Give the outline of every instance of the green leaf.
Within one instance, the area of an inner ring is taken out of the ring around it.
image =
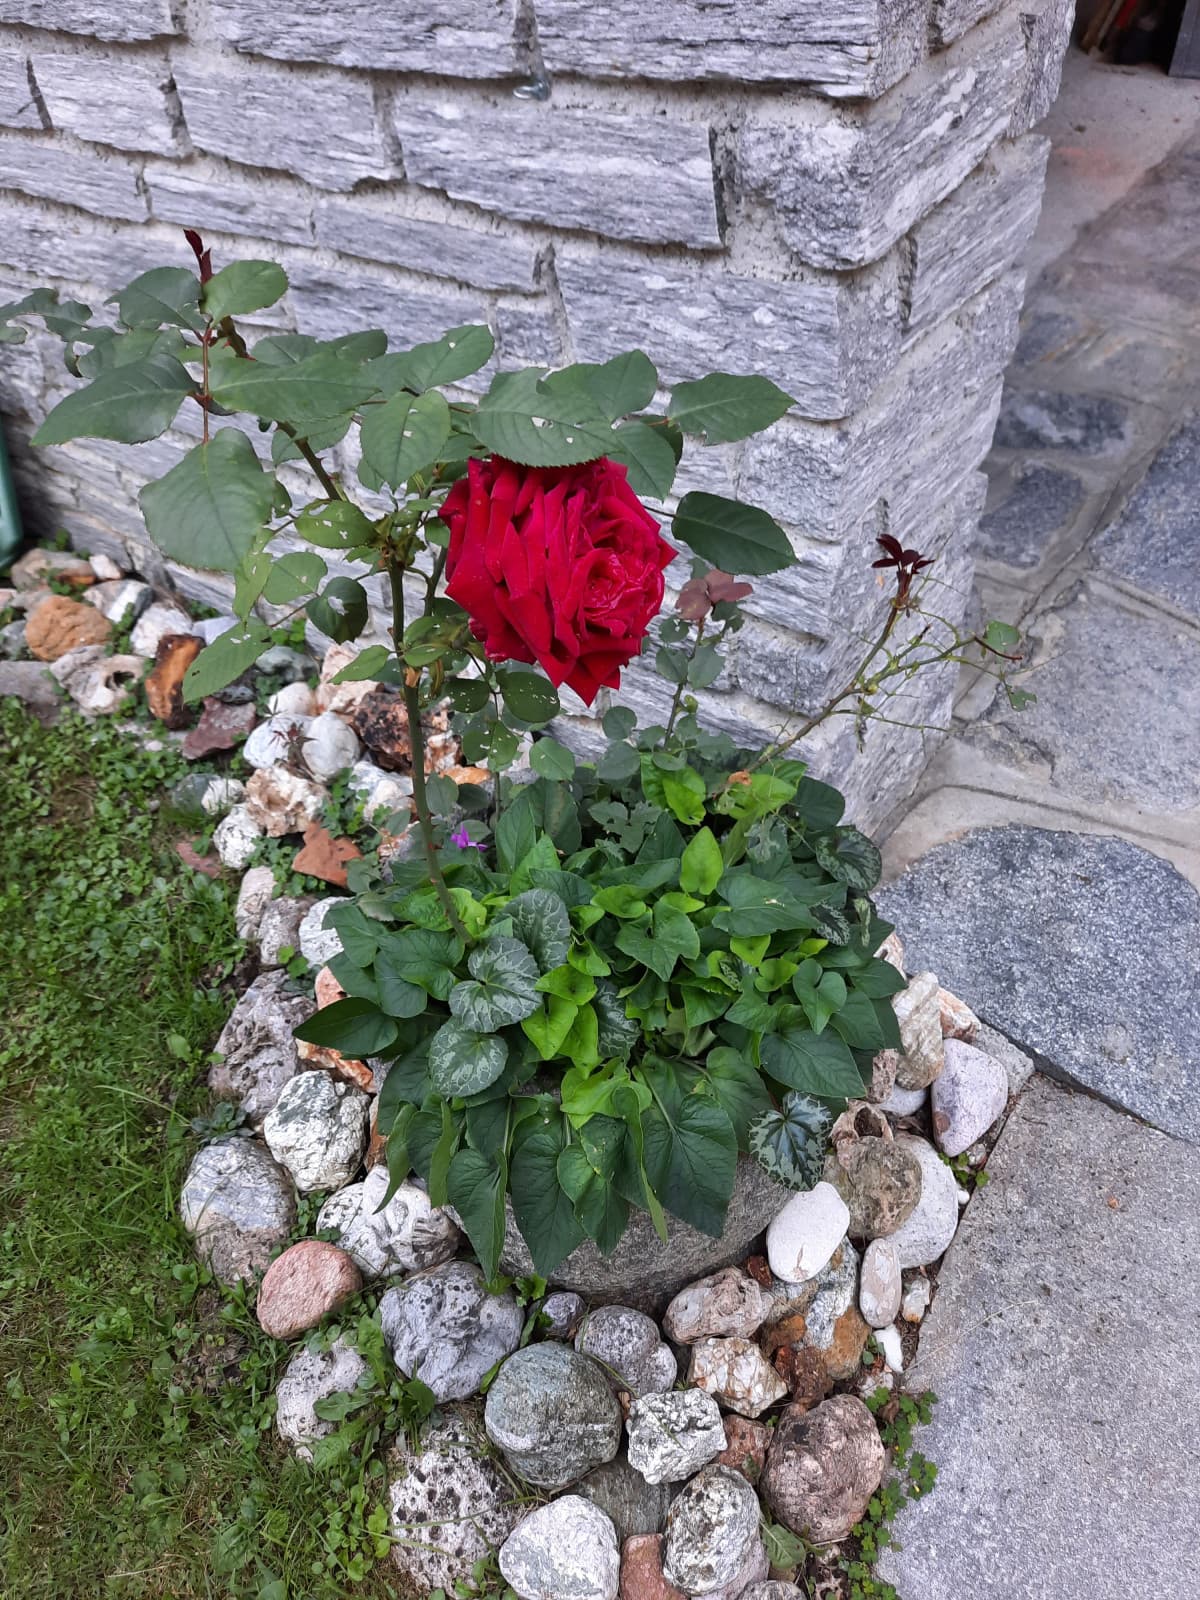
[[[353,640],[361,633],[368,620],[368,597],[361,584],[347,577],[335,577],[326,584],[320,595],[313,597],[306,606],[307,613],[316,628],[336,642],[341,643]]]
[[[735,574],[760,575],[780,570],[795,563],[795,554],[786,533],[767,512],[740,502],[694,490],[681,498],[673,520],[673,536],[720,570]]]
[[[832,877],[858,890],[869,891],[878,883],[882,870],[882,856],[874,843],[857,829],[845,826],[833,834],[816,837],[811,842],[818,864]]]
[[[162,434],[174,419],[185,396],[197,389],[196,382],[177,359],[161,352],[105,372],[84,388],[70,393],[52,409],[32,438],[37,446],[60,444],[81,437],[105,438],[127,443],[143,443]]]
[[[380,941],[380,952],[397,978],[422,988],[439,1001],[446,1002],[458,979],[456,968],[462,958],[463,946],[455,936],[449,933],[413,927],[390,935]]]
[[[622,706],[614,706],[605,713],[602,719],[602,728],[606,737],[611,740],[626,740],[637,728],[637,716],[630,708]]]
[[[604,1255],[611,1253],[620,1241],[628,1222],[629,1205],[613,1186],[613,1176],[625,1137],[625,1126],[615,1119],[597,1117],[587,1126],[592,1135],[586,1151],[581,1143],[572,1142],[563,1149],[558,1158],[557,1171],[560,1184],[572,1201],[576,1218]],[[596,1138],[601,1124],[611,1129],[611,1136],[604,1140]]]
[[[504,1241],[506,1217],[507,1160],[501,1151],[498,1159],[491,1159],[474,1149],[464,1148],[455,1154],[449,1166],[447,1188],[449,1201],[458,1213],[481,1265],[485,1280],[490,1281],[495,1278]]]
[[[570,1132],[562,1116],[556,1110],[525,1122],[516,1135],[511,1166],[510,1188],[515,1219],[539,1273],[548,1277],[584,1239],[584,1233],[575,1216],[573,1202],[559,1182],[557,1164]]]
[[[515,897],[503,909],[503,914],[511,918],[514,935],[531,953],[541,974],[548,974],[565,964],[570,944],[570,921],[567,909],[559,896],[544,888],[532,888]]]
[[[843,1041],[829,1033],[817,1035],[798,1021],[761,1037],[760,1054],[763,1070],[774,1080],[801,1093],[834,1100],[853,1097],[863,1092],[863,1078],[851,1052]]]
[[[1003,654],[1012,652],[1019,646],[1021,637],[1019,629],[1012,625],[992,618],[987,624],[984,634],[984,643],[992,650]]]
[[[744,872],[728,873],[719,885],[720,895],[728,909],[717,912],[713,919],[716,926],[734,936],[746,938],[783,931],[805,930],[813,926],[813,908],[805,906],[783,887]]]
[[[771,1107],[771,1099],[761,1076],[751,1061],[743,1053],[728,1047],[720,1046],[710,1051],[704,1063],[704,1075],[710,1090],[727,1115],[736,1135],[739,1149],[747,1149],[751,1123]]]
[[[705,814],[706,787],[703,778],[694,769],[686,766],[677,771],[665,771],[660,774],[662,790],[667,806],[680,821],[693,826],[702,822]]]
[[[214,400],[227,410],[246,411],[254,416],[295,425],[302,431],[311,422],[321,423],[333,416],[353,411],[377,392],[376,384],[363,374],[368,370],[325,349],[284,366],[239,356],[228,347],[218,346],[209,359],[210,392]]]
[[[475,1032],[453,1017],[434,1034],[429,1047],[430,1077],[437,1092],[448,1098],[464,1097],[481,1092],[501,1077],[507,1064],[508,1048],[506,1041],[497,1035]]]
[[[511,874],[533,849],[537,838],[537,830],[530,796],[524,789],[503,809],[496,830],[497,865]]]
[[[618,741],[610,744],[598,763],[597,774],[602,782],[612,785],[621,785],[638,773],[641,763],[641,759],[636,749],[630,744]]]
[[[886,1028],[882,1014],[894,1020],[894,1012],[885,1003],[878,1006],[869,996],[857,988],[848,993],[845,1001],[832,1018],[832,1025],[839,1035],[851,1048],[875,1053],[886,1048],[899,1047],[898,1024],[894,1032]]]
[[[252,620],[245,623],[238,622],[201,651],[186,670],[183,682],[183,693],[187,703],[194,704],[232,683],[246,671],[273,643],[271,632],[259,622]]]
[[[572,752],[551,738],[541,738],[533,744],[530,754],[530,762],[535,771],[550,781],[569,781],[574,774],[576,767],[576,759]]]
[[[719,846],[711,830],[706,825],[696,833],[683,852],[680,867],[680,888],[687,892],[707,896],[713,893],[724,872],[724,865]]]
[[[598,1050],[603,1059],[626,1060],[641,1037],[641,1029],[637,1021],[627,1015],[624,1000],[620,997],[614,984],[601,979],[597,983],[593,1004],[598,1024]]]
[[[263,590],[263,596],[271,604],[286,605],[304,595],[311,594],[327,573],[327,566],[323,559],[309,551],[294,551],[273,559]]]
[[[439,340],[419,345],[408,351],[382,356],[370,364],[369,375],[376,380],[384,393],[392,395],[406,388],[418,393],[431,388],[455,383],[479,370],[490,360],[494,350],[494,340],[489,328],[481,325],[465,325],[450,330]]]
[[[560,705],[557,691],[547,678],[540,673],[526,668],[501,669],[497,674],[501,694],[507,709],[520,720],[536,726],[549,721],[559,713]]]
[[[748,1130],[750,1151],[768,1174],[787,1187],[797,1190],[811,1190],[822,1177],[828,1137],[833,1119],[830,1111],[813,1098],[792,1091],[784,1096],[779,1110],[767,1107]]]
[[[540,974],[537,963],[524,944],[514,938],[496,937],[472,951],[467,964],[472,979],[458,983],[449,995],[451,1014],[479,1034],[488,1034],[531,1015],[541,1005],[536,986]]]
[[[673,391],[669,408],[670,417],[686,434],[699,436],[706,446],[737,441],[764,430],[780,419],[794,403],[793,399],[764,377],[713,373],[702,379],[678,384]]]
[[[245,315],[275,304],[287,290],[288,281],[285,273],[276,263],[262,260],[240,260],[231,263],[214,274],[201,289],[201,306],[215,323],[228,316]]]
[[[406,1021],[422,1014],[428,1006],[429,996],[425,989],[401,976],[395,958],[389,950],[382,950],[375,955],[374,968],[380,1006],[389,1015]]]
[[[296,531],[299,537],[319,547],[346,550],[372,544],[376,535],[376,527],[357,506],[348,501],[338,500],[311,505],[296,518]]]
[[[395,1021],[366,999],[349,997],[323,1008],[294,1031],[296,1037],[307,1042],[336,1049],[344,1055],[359,1059],[382,1052],[395,1042],[399,1031]]]
[[[820,1034],[832,1016],[845,1005],[847,998],[846,983],[838,972],[824,971],[815,959],[808,959],[802,963],[792,979],[792,987],[814,1033]]]
[[[422,471],[433,464],[450,436],[451,420],[449,408],[444,398],[434,390],[414,397],[404,393],[397,394],[380,406],[367,407],[360,430],[362,452],[369,466],[384,483],[399,489],[415,473]]]
[[[565,392],[574,386],[589,399],[600,414],[612,422],[633,412],[640,411],[652,401],[658,385],[656,368],[643,352],[635,350],[622,353],[601,364],[579,363],[563,368],[552,375],[556,391]]]
[[[554,1059],[561,1054],[565,1043],[576,1023],[580,1007],[571,999],[553,994],[546,996],[537,1010],[521,1021],[522,1029],[537,1049],[542,1061]]]
[[[191,353],[194,357],[194,346],[190,346],[177,328],[138,328],[122,335],[112,330],[95,330],[108,334],[107,338],[97,337],[92,349],[79,356],[77,365],[80,376],[93,379],[104,372],[134,363],[156,354],[167,354],[182,362]]]
[[[195,273],[182,268],[158,267],[141,274],[115,296],[121,321],[128,328],[160,328],[164,323],[198,332],[205,327],[198,309],[200,286]]]
[[[235,428],[227,428],[190,450],[180,463],[160,479],[144,486],[139,497],[149,534],[165,553],[191,566],[234,572],[270,517],[278,489],[274,475],[263,470],[248,439]]]
[[[675,1113],[668,1117],[660,1102],[642,1117],[646,1170],[655,1191],[666,1208],[687,1223],[712,1237],[720,1237],[733,1187],[737,1156],[737,1141],[731,1121],[721,1106],[703,1097],[691,1094],[684,1096]]]
[[[583,463],[605,455],[612,441],[612,425],[595,404],[576,384],[556,386],[553,375],[544,379],[536,368],[498,374],[479,403],[472,422],[475,434],[488,449],[506,459],[525,465],[548,467]]]
[[[436,1206],[444,1206],[448,1200],[448,1174],[453,1155],[461,1136],[462,1118],[453,1114],[447,1099],[443,1099],[440,1106],[440,1130],[430,1153],[427,1186],[431,1202]]]

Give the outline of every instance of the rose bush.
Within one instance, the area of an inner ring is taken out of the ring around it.
[[[639,654],[650,623],[660,610],[664,594],[663,573],[676,554],[659,533],[659,526],[629,487],[625,466],[605,458],[569,468],[528,468],[495,457],[468,462],[468,475],[450,489],[440,513],[450,532],[446,570],[446,594],[466,610],[473,635],[483,644],[489,660],[537,662],[556,688],[565,683],[590,705],[601,687],[618,688],[621,669]]]

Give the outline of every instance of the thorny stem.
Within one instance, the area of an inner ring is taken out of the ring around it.
[[[425,749],[419,698],[419,677],[404,666],[402,655],[405,620],[403,585],[403,568],[398,562],[388,559],[387,570],[392,601],[394,648],[404,676],[403,696],[407,717],[411,754],[414,808],[416,812],[430,879],[453,932],[466,945],[472,941],[460,918],[442,872],[433,833],[433,821],[428,799],[425,777]]]

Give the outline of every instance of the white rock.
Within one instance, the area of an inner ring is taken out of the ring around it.
[[[299,745],[307,735],[312,719],[305,716],[281,715],[268,718],[253,729],[242,748],[242,755],[249,765],[257,769],[271,767],[286,761],[292,753],[293,745]]]
[[[312,903],[308,897],[279,897],[271,902],[265,910],[258,931],[258,955],[260,967],[266,969],[285,965],[284,950],[289,950],[288,961],[299,948],[299,927]]]
[[[122,578],[126,575],[122,568],[109,556],[101,553],[89,557],[89,563],[98,581],[114,581]]]
[[[123,709],[130,696],[133,684],[139,680],[145,668],[145,661],[137,655],[106,655],[102,646],[86,646],[67,653],[49,665],[49,670],[83,712],[98,715],[110,715]]]
[[[299,951],[311,966],[325,966],[344,950],[339,936],[333,928],[326,929],[323,925],[326,913],[334,907],[346,904],[344,896],[330,896],[318,901],[304,917],[299,926]]]
[[[773,1274],[788,1283],[803,1283],[816,1276],[826,1265],[846,1235],[850,1220],[849,1209],[835,1187],[822,1180],[811,1190],[794,1195],[772,1222],[767,1230],[767,1254]]]
[[[649,1483],[679,1482],[692,1476],[726,1448],[727,1438],[719,1407],[710,1395],[696,1387],[640,1397],[631,1404],[627,1422],[629,1463]]]
[[[743,1475],[717,1463],[707,1466],[680,1491],[670,1508],[663,1550],[663,1577],[690,1595],[710,1595],[728,1585],[730,1599],[754,1581],[746,1567],[758,1564],[760,1509],[756,1491]],[[739,1588],[732,1587],[736,1579],[742,1580]]]
[[[369,1097],[353,1086],[336,1079],[322,1069],[301,1072],[285,1084],[276,1103],[263,1122],[263,1136],[274,1158],[290,1172],[299,1192],[338,1189],[353,1177],[361,1163],[367,1140]]]
[[[746,1417],[755,1418],[789,1393],[787,1386],[756,1343],[746,1338],[703,1339],[692,1346],[688,1382],[711,1395],[724,1407]]]
[[[246,805],[249,813],[270,837],[281,837],[289,833],[302,832],[309,821],[320,817],[328,800],[328,793],[323,786],[281,765],[256,769],[247,786]]]
[[[213,843],[223,864],[234,870],[240,870],[246,866],[254,854],[262,837],[262,830],[249,814],[244,804],[237,804],[218,825],[213,834]]]
[[[194,623],[191,630],[201,637],[206,645],[213,643],[219,637],[237,625],[238,618],[230,616],[219,616],[214,618],[207,618]]]
[[[354,763],[349,772],[348,781],[351,790],[362,798],[365,817],[369,820],[378,813],[390,814],[408,808],[413,793],[411,777],[387,772],[365,758]]]
[[[316,715],[316,705],[313,693],[305,681],[299,680],[286,685],[271,695],[267,702],[269,712],[273,714],[312,716]]]
[[[398,1370],[406,1377],[417,1377],[433,1391],[439,1402],[466,1399],[474,1394],[492,1368],[519,1347],[524,1318],[511,1292],[489,1293],[480,1269],[469,1261],[453,1260],[413,1276],[386,1290],[379,1300],[379,1323]]]
[[[947,1038],[944,1047],[944,1068],[930,1089],[935,1137],[943,1151],[951,1157],[961,1154],[986,1133],[1004,1112],[1008,1097],[1008,1078],[1003,1065],[979,1049],[956,1038]]]
[[[916,1155],[922,1166],[922,1192],[916,1209],[892,1236],[902,1268],[925,1266],[939,1258],[949,1245],[957,1228],[959,1215],[958,1186],[950,1169],[926,1140],[907,1134],[898,1134],[896,1142]]]
[[[919,1112],[925,1104],[929,1091],[924,1088],[910,1091],[895,1086],[886,1099],[881,1102],[879,1108],[888,1114],[899,1117],[909,1117]]]
[[[737,1267],[730,1267],[688,1285],[669,1304],[663,1318],[664,1332],[676,1343],[688,1344],[707,1337],[752,1336],[766,1319],[772,1308],[772,1296],[749,1275]]]
[[[310,720],[303,748],[303,759],[310,772],[319,780],[330,781],[358,759],[361,749],[358,737],[343,719],[333,712],[325,712]]]
[[[382,1210],[378,1209],[390,1184],[386,1166],[373,1167],[364,1182],[347,1186],[325,1201],[317,1219],[318,1231],[337,1230],[336,1244],[350,1255],[366,1279],[394,1276],[439,1265],[455,1255],[462,1236],[444,1209],[433,1207],[425,1190],[413,1183],[403,1182]]]
[[[904,1369],[903,1351],[900,1333],[894,1324],[875,1331],[873,1336],[884,1357],[887,1367],[896,1374],[902,1373]]]
[[[901,1317],[909,1323],[919,1323],[923,1318],[930,1305],[932,1297],[932,1285],[929,1279],[919,1276],[912,1279],[904,1290],[901,1305]]]
[[[335,1431],[340,1424],[318,1418],[315,1404],[336,1394],[352,1392],[369,1370],[366,1360],[340,1336],[325,1353],[301,1348],[289,1361],[276,1389],[276,1429],[279,1436],[301,1460],[312,1462],[312,1445]]]
[[[267,905],[273,897],[275,887],[273,870],[265,865],[249,869],[244,875],[239,890],[235,911],[235,927],[239,938],[248,942],[253,939]]]
[[[135,580],[118,579],[98,582],[83,592],[83,598],[116,626],[134,621],[144,612],[151,602],[153,593],[149,585]]]
[[[217,817],[223,816],[236,805],[242,802],[245,796],[245,786],[240,780],[224,777],[213,777],[200,796],[200,806],[206,815]]]
[[[278,645],[270,648],[259,657],[254,665],[254,670],[262,674],[280,674],[287,675],[290,681],[307,677],[315,668],[315,664],[311,657],[288,646]]]
[[[868,1244],[863,1254],[859,1286],[859,1307],[864,1320],[874,1329],[885,1327],[894,1321],[901,1307],[902,1282],[899,1258],[891,1238],[877,1238]]]
[[[358,647],[352,644],[332,644],[323,658],[316,695],[316,701],[319,712],[349,713],[369,694],[379,686],[376,681],[366,679],[337,684],[331,680],[358,655]]]
[[[198,630],[192,618],[180,607],[164,602],[156,602],[149,606],[134,625],[130,637],[130,647],[136,655],[154,658],[161,639],[172,634],[191,634]]]
[[[267,1149],[258,1141],[233,1137],[202,1146],[191,1162],[181,1190],[179,1206],[182,1224],[193,1239],[196,1250],[223,1284],[232,1284],[265,1271],[273,1252],[286,1240],[296,1221],[295,1194],[287,1174],[272,1158]]]
[[[581,1495],[564,1495],[528,1514],[499,1549],[499,1566],[504,1579],[524,1600],[617,1600],[621,1562],[614,1525],[606,1513]]]

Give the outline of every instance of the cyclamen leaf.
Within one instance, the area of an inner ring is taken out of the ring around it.
[[[515,897],[502,910],[512,919],[514,935],[532,955],[541,974],[548,974],[565,964],[570,946],[570,919],[566,906],[559,896],[544,888],[532,888]]]
[[[235,428],[224,428],[208,442],[197,445],[161,479],[144,486],[139,497],[149,533],[161,550],[190,566],[234,572],[272,514],[279,487],[273,475],[263,470],[248,439]]]
[[[126,443],[142,443],[159,436],[171,424],[185,396],[197,389],[196,382],[176,357],[160,352],[141,360],[106,371],[84,388],[68,394],[50,412],[32,438],[37,446],[60,444],[81,437],[107,438]]]
[[[720,1237],[733,1187],[737,1156],[737,1141],[732,1124],[721,1106],[703,1097],[689,1094],[680,1103],[677,1115],[670,1119],[656,1105],[642,1118],[646,1168],[655,1191],[667,1210],[711,1237]]]
[[[819,864],[831,876],[857,890],[869,891],[878,883],[882,870],[882,855],[871,840],[854,827],[843,827],[835,833],[817,837],[811,841],[814,853]]]
[[[536,984],[540,974],[534,958],[518,939],[496,937],[473,951],[467,963],[472,979],[458,983],[449,995],[451,1014],[479,1034],[487,1034],[532,1015],[541,1004]]]
[[[573,1202],[559,1182],[557,1164],[567,1136],[565,1120],[557,1113],[525,1123],[518,1134],[511,1163],[510,1188],[515,1219],[539,1273],[548,1277],[584,1238],[584,1232],[575,1217]]]
[[[447,1098],[460,1098],[479,1093],[500,1078],[507,1064],[508,1046],[504,1039],[494,1034],[484,1034],[474,1031],[453,1017],[442,1026],[430,1041],[429,1058],[430,1077],[437,1092]]]
[[[749,1130],[750,1150],[765,1171],[782,1184],[796,1190],[811,1190],[822,1177],[828,1136],[833,1120],[830,1111],[813,1098],[792,1092],[784,1096],[779,1110],[767,1109],[753,1122]]]

